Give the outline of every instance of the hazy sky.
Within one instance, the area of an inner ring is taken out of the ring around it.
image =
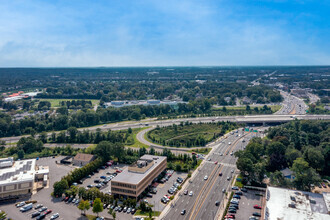
[[[130,0],[89,0],[65,0],[61,1],[53,0],[42,0],[38,1],[30,0],[1,0],[0,7],[0,67],[28,67],[39,66],[43,67],[88,66],[154,66],[221,65],[317,65],[330,64],[330,0],[279,0],[275,1],[259,0],[216,0],[212,1],[204,0]]]

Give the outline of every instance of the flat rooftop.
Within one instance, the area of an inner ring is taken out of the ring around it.
[[[314,219],[321,220],[328,220],[330,217],[327,213],[328,213],[327,207],[324,198],[322,194],[319,194],[302,191],[293,190],[281,188],[273,187],[268,187],[269,199],[267,202],[267,207],[269,214],[268,220],[302,220],[306,219],[310,220]],[[289,204],[294,204],[295,208],[289,207]],[[295,201],[291,200],[294,199]]]
[[[153,163],[144,173],[136,172],[129,171],[129,167],[127,167],[113,179],[113,181],[118,182],[120,182],[132,184],[137,184],[147,176],[155,169],[165,160],[168,158],[163,156],[148,155],[144,155],[138,160],[153,160]]]
[[[16,182],[25,181],[29,181],[34,179],[34,177],[36,161],[35,159],[28,159],[30,160],[25,160],[15,161],[14,164],[10,167],[8,167],[0,169],[0,185]]]

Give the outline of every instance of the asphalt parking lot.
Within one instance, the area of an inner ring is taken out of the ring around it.
[[[157,193],[155,194],[151,194],[154,196],[151,198],[144,198],[148,200],[148,203],[154,205],[154,210],[157,211],[162,211],[165,207],[167,205],[161,202],[161,198],[167,195],[171,196],[172,195],[168,193],[168,191],[176,181],[178,177],[180,177],[184,179],[187,177],[187,173],[182,173],[174,172],[170,178],[169,179],[169,180],[162,184],[163,183],[159,183],[156,188],[157,189]]]
[[[123,169],[128,165],[120,164],[118,165],[113,165],[110,167],[105,168],[107,169],[101,169],[100,168],[99,173],[96,173],[90,178],[83,179],[83,184],[78,184],[78,188],[82,186],[86,188],[89,185],[97,185],[97,183],[94,183],[94,180],[104,180],[99,177],[104,176],[109,176],[109,175],[105,173],[115,173],[117,169],[117,168],[122,169]],[[110,193],[111,191],[111,181],[109,181],[108,184],[107,184],[99,189],[101,191],[105,193]]]
[[[265,192],[261,191],[254,190],[248,189],[248,192],[243,193],[243,197],[242,195],[239,204],[239,208],[237,211],[236,215],[236,219],[247,219],[255,212],[262,213],[265,206],[266,205],[262,203],[265,201],[264,196],[260,196],[255,194],[260,194],[265,195]],[[255,210],[254,205],[258,205],[262,207],[262,209],[256,209]]]

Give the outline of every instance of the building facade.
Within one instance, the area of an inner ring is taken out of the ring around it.
[[[138,161],[127,168],[123,170],[123,172],[117,175],[111,182],[111,193],[115,195],[127,196],[131,197],[138,198],[141,194],[148,186],[152,184],[153,180],[163,171],[167,168],[167,158],[162,156],[144,155]]]

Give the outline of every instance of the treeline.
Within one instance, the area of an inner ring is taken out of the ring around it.
[[[174,117],[183,114],[192,114],[209,112],[212,104],[206,99],[199,102],[194,102],[187,104],[180,103],[177,108],[168,105],[146,106],[142,105],[134,106],[130,106],[119,108],[100,108],[96,111],[86,109],[75,112],[69,114],[66,107],[57,108],[57,114],[53,114],[37,115],[15,121],[12,121],[10,116],[4,113],[0,113],[0,137],[13,136],[17,136],[25,134],[29,134],[33,135],[44,131],[66,130],[70,127],[77,127],[77,128],[93,126],[105,123],[116,122],[126,120],[139,120],[148,117]]]
[[[67,101],[60,101],[60,105],[63,106],[67,107],[69,109],[77,109],[88,108],[92,108],[93,104],[92,106],[92,101],[88,100],[69,100]]]
[[[94,132],[87,130],[80,131],[75,127],[71,127],[66,130],[67,131],[62,131],[58,133],[53,132],[50,137],[48,137],[46,132],[42,132],[39,136],[38,139],[42,141],[44,143],[76,143],[85,144],[92,143],[97,144],[101,142],[102,141],[108,141],[113,143],[120,142],[126,143],[132,133],[132,129],[113,131],[109,129],[108,131],[104,132],[102,132],[100,128],[96,129],[96,131]]]
[[[267,171],[271,173],[270,178],[272,184],[282,186],[292,187],[303,190],[311,190],[311,184],[316,184],[321,181],[320,176],[330,176],[330,134],[329,121],[300,121],[296,120],[277,127],[270,128],[266,139],[254,139],[249,143],[244,151],[239,151],[234,154],[238,157],[237,166],[244,178],[245,183],[257,184],[261,184]],[[288,168],[293,172],[294,180],[290,181],[284,177],[280,170]]]

